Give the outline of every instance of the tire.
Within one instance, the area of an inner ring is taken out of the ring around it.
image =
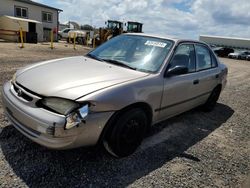
[[[62,36],[60,35],[58,35],[58,40],[61,40],[62,38]]]
[[[84,43],[84,39],[82,37],[78,37],[76,40],[78,44],[79,44],[83,45]]]
[[[219,86],[217,86],[212,92],[206,102],[202,107],[205,112],[209,112],[213,110],[216,105],[217,102],[219,98],[221,90],[221,87]]]
[[[124,157],[128,156],[134,152],[140,145],[145,135],[145,133],[147,129],[148,124],[148,120],[146,115],[143,110],[142,110],[138,108],[134,108],[136,109],[131,109],[127,111],[126,111],[117,117],[113,122],[110,127],[107,131],[105,135],[102,143],[107,152],[113,156],[120,158],[120,157]]]

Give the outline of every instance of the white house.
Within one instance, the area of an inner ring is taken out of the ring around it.
[[[34,42],[34,40],[41,41],[46,41],[50,40],[51,30],[54,34],[54,39],[57,40],[57,32],[59,25],[59,14],[62,10],[29,0],[0,0],[0,38],[13,41],[18,41],[19,39],[18,33],[22,27],[25,42]]]

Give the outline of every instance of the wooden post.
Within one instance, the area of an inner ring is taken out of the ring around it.
[[[74,39],[73,37],[74,45],[74,50],[76,50],[76,33],[74,31]]]
[[[23,34],[22,27],[20,27],[20,32],[21,44],[20,48],[24,48]]]
[[[93,36],[93,48],[95,48],[95,36]]]
[[[88,48],[89,35],[87,33],[87,41],[86,44]]]
[[[51,39],[51,43],[50,48],[53,49],[54,49],[53,40],[54,36],[53,35],[53,30],[51,28],[51,34],[50,32],[51,36],[50,35]]]

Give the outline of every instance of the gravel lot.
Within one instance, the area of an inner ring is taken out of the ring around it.
[[[0,101],[0,187],[122,187],[126,186],[131,187],[240,187],[250,174],[250,73],[250,62],[225,59],[221,59],[229,68],[228,84],[221,96],[218,104],[213,112],[205,113],[195,109],[154,126],[142,145],[136,153],[129,157],[121,159],[115,159],[107,155],[99,147],[89,148],[83,148],[65,151],[51,151],[30,141],[9,124],[3,114],[2,104]],[[50,50],[48,44],[28,45],[23,49],[19,49],[17,44],[9,43],[0,43],[0,90],[3,83],[11,78],[15,70],[30,63],[53,58],[85,54],[89,49],[79,46],[76,50],[65,44],[55,44],[56,49]]]

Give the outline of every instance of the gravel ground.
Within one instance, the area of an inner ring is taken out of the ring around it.
[[[2,104],[0,103],[0,187],[126,187],[241,187],[250,173],[250,122],[250,62],[225,59],[221,59],[229,68],[228,85],[222,93],[218,104],[213,112],[205,113],[195,109],[161,123],[153,128],[137,152],[129,157],[121,159],[115,159],[105,154],[103,150],[98,147],[77,149],[65,151],[51,151],[30,141],[9,124],[3,114]],[[16,69],[33,62],[60,57],[78,55],[86,53],[89,49],[79,46],[77,50],[73,50],[71,46],[63,44],[55,44],[56,49],[50,50],[48,45],[28,45],[23,49],[19,49],[17,44],[7,43],[0,43],[0,90],[4,81],[11,78]]]

